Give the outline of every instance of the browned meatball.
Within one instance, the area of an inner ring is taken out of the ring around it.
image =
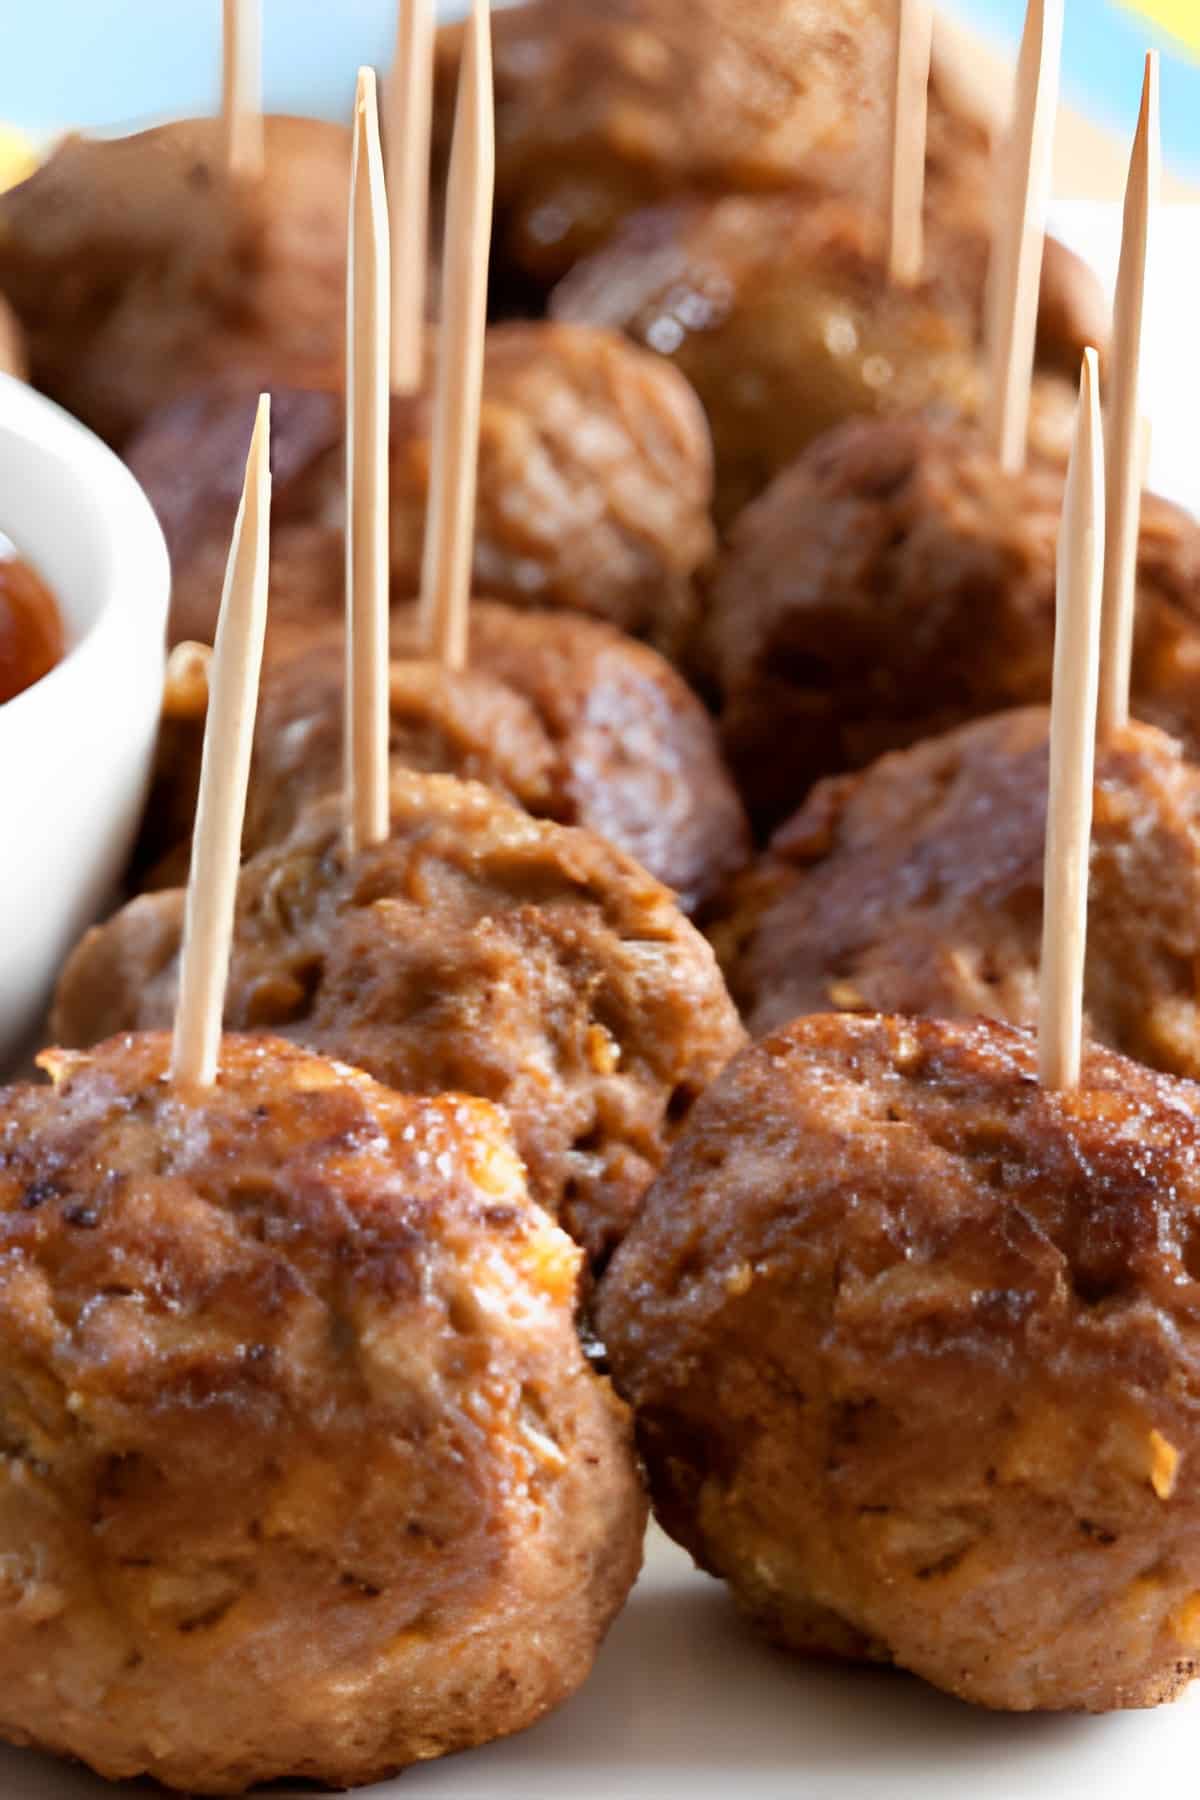
[[[608,238],[630,211],[685,192],[780,189],[857,194],[874,202],[882,192],[887,158],[887,86],[893,8],[880,0],[573,0],[533,0],[497,11],[492,21],[496,85],[498,266],[544,288]],[[964,103],[939,45],[932,75],[927,176],[931,213],[987,212],[988,124]],[[448,149],[462,26],[447,26],[438,34],[436,130],[443,153]]]
[[[389,758],[395,766],[480,781],[535,816],[553,814],[556,774],[554,749],[537,714],[522,696],[479,666],[454,672],[430,660],[392,660],[389,672]],[[244,839],[247,854],[284,841],[308,805],[339,791],[344,778],[344,639],[335,626],[305,649],[269,664],[261,693]]]
[[[985,389],[979,349],[987,239],[930,232],[929,277],[913,290],[887,279],[880,219],[852,202],[786,194],[686,202],[634,216],[607,248],[577,267],[555,292],[551,306],[559,318],[617,328],[669,358],[700,394],[711,426],[716,462],[716,515],[724,525],[818,434],[852,415],[905,412],[930,406],[968,417],[978,417]],[[1070,305],[1053,322],[1067,334],[1044,345],[1031,423],[1032,442],[1048,451],[1066,453],[1081,349],[1105,335],[1103,301],[1092,302],[1093,279],[1066,251],[1048,245],[1047,280],[1058,283],[1071,264]]]
[[[542,722],[527,700],[504,682],[477,667],[455,673],[430,660],[393,660],[389,670],[390,758],[398,766],[480,780],[536,816],[556,816],[558,757]],[[302,635],[298,627],[284,636],[282,649],[266,660],[261,681],[243,839],[245,855],[284,840],[307,805],[340,790],[344,780],[344,640],[340,626],[319,622]],[[168,663],[154,778],[130,875],[134,888],[175,885],[187,879],[208,702],[207,646],[178,645]]]
[[[730,879],[748,860],[750,842],[745,813],[722,758],[712,718],[685,682],[656,652],[600,624],[560,614],[514,613],[505,607],[477,602],[472,605],[470,648],[471,661],[508,684],[532,703],[556,748],[558,792],[553,816],[603,834],[674,891],[685,912],[702,911],[718,897]]]
[[[22,333],[15,316],[4,297],[0,294],[0,372],[24,379],[28,372]]]
[[[533,613],[478,600],[472,607],[468,669],[456,673],[421,657],[413,608],[396,609],[390,675],[390,757],[399,766],[481,780],[533,814],[599,831],[673,890],[689,914],[710,905],[749,858],[750,840],[743,808],[721,758],[713,721],[686,683],[656,652],[596,621],[561,613]],[[344,763],[344,652],[341,626],[316,623],[303,646],[297,628],[267,663],[262,682],[243,844],[250,853],[283,839],[310,802],[341,787]],[[204,686],[181,691],[169,672],[156,778],[143,830],[135,879],[148,886],[185,879],[207,702]]]
[[[258,399],[250,389],[218,380],[163,405],[151,414],[125,449],[124,458],[150,499],[166,538],[172,566],[172,590],[168,642],[213,642],[231,533],[241,495],[237,467],[244,464]],[[324,609],[336,613],[342,606],[344,587],[343,499],[325,465],[341,452],[344,406],[334,389],[272,389],[272,515],[270,632],[280,623]]]
[[[279,1776],[343,1787],[525,1727],[578,1687],[640,1564],[643,1511],[625,1410],[584,1362],[573,1321],[579,1253],[530,1199],[503,1121],[491,1106],[456,1095],[410,1099],[280,1042],[224,1039],[217,1085],[181,1093],[169,1084],[167,1038],[126,1037],[84,1056],[47,1052],[53,1086],[17,1086],[0,1095],[0,1422],[6,1451],[0,1488],[0,1735],[80,1758],[113,1780],[145,1773],[190,1793],[232,1793]]]
[[[755,823],[765,829],[794,810],[818,776],[864,765],[878,755],[988,712],[1049,699],[1052,666],[1055,548],[1064,485],[1061,470],[1035,460],[1022,475],[1005,475],[979,439],[958,428],[911,419],[851,422],[815,443],[736,521],[714,583],[702,659],[721,695],[721,727],[727,755]],[[1200,528],[1182,511],[1150,495],[1144,498],[1133,671],[1134,711],[1199,749],[1197,671],[1200,666]]]
[[[536,1197],[600,1261],[618,1241],[693,1101],[745,1038],[709,947],[673,904],[670,894],[624,855],[591,833],[533,820],[485,788],[443,775],[393,774],[392,834],[387,843],[348,855],[341,804],[330,802],[309,810],[288,842],[248,860],[240,878],[225,1020],[232,1029],[278,1030],[320,1052],[349,1061],[404,1092],[469,1091],[505,1106]],[[84,937],[62,972],[52,1030],[65,1043],[87,1044],[131,1028],[165,1026],[173,1018],[184,896],[175,890],[140,897]]]
[[[892,1661],[963,1698],[1000,1709],[1107,1709],[1169,1700],[1191,1678],[1200,1655],[1200,1507],[1193,1475],[1200,1449],[1200,1089],[1100,1050],[1087,1054],[1080,1088],[1061,1094],[1038,1086],[1033,1037],[1008,1025],[815,1015],[741,1054],[699,1104],[599,1291],[599,1318],[618,1388],[632,1402],[658,1517],[704,1567],[728,1580],[740,1604],[782,1644]]]
[[[486,343],[476,518],[475,581],[483,591],[516,604],[563,607],[599,617],[674,652],[696,622],[694,578],[713,550],[711,446],[702,410],[686,382],[666,364],[607,331],[540,322],[493,327]],[[156,507],[174,559],[171,637],[210,639],[215,628],[221,573],[240,491],[230,473],[243,462],[257,401],[246,389],[220,384],[163,408],[130,447],[127,459]],[[278,393],[272,418],[276,523],[337,526],[343,517],[343,401],[333,390]],[[390,447],[390,540],[393,593],[406,600],[419,586],[428,488],[431,419],[428,381],[424,394],[393,402]],[[286,534],[277,543],[273,564],[282,567],[291,554]],[[328,589],[327,605],[341,605],[340,571]]]
[[[0,285],[27,331],[31,377],[36,384],[112,442],[121,443],[155,407],[219,373],[238,373],[248,386],[332,380],[340,368],[345,325],[345,253],[350,138],[344,127],[315,120],[275,116],[265,119],[265,170],[261,179],[231,178],[224,165],[221,121],[212,118],[178,122],[116,140],[68,137],[29,179],[0,196]]]
[[[801,810],[776,833],[770,852],[746,881],[722,938],[726,973],[752,1033],[760,1036],[802,1013],[836,1010],[920,1013],[946,1018],[984,1014],[1022,1024],[1037,1023],[1049,743],[1049,714],[1040,707],[993,716],[884,758],[864,772],[820,783]],[[1098,1041],[1160,1069],[1200,1078],[1200,1012],[1196,1009],[1200,957],[1200,769],[1184,760],[1176,743],[1151,727],[1132,725],[1097,746],[1084,1007],[1090,1034]]]

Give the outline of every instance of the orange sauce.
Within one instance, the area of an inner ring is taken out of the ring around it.
[[[0,705],[35,683],[60,661],[65,649],[62,623],[53,595],[33,569],[16,555],[7,539],[0,535]]]

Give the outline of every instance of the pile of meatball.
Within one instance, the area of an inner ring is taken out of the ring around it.
[[[0,1735],[205,1794],[286,1776],[349,1785],[526,1726],[580,1685],[638,1570],[646,1506],[759,1627],[794,1650],[894,1663],[985,1707],[1101,1710],[1170,1699],[1200,1663],[1200,1085],[1200,527],[1149,494],[1142,509],[1131,723],[1098,744],[1082,1080],[1070,1094],[1038,1086],[1036,1044],[1056,543],[1080,352],[1108,330],[1095,278],[1059,244],[1046,243],[1027,467],[1002,472],[980,432],[993,121],[939,40],[931,70],[925,277],[911,289],[887,280],[882,203],[892,5],[870,0],[533,0],[495,12],[496,197],[467,668],[432,662],[417,623],[436,319],[421,391],[393,401],[390,432],[390,837],[350,850],[341,802],[344,524],[341,381],[348,135],[337,126],[268,118],[263,180],[230,178],[205,120],[105,142],[71,138],[0,204],[0,352],[114,444],[150,494],[172,549],[172,648],[154,781],[123,905],[83,938],[60,975],[43,1082],[0,1094],[0,1565]],[[213,633],[256,392],[271,387],[275,427],[270,612],[217,1087],[189,1100],[166,1082]],[[443,179],[461,34],[437,40],[434,181]]]

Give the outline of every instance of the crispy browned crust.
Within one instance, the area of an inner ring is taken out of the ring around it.
[[[408,1099],[279,1042],[224,1039],[217,1086],[183,1094],[167,1084],[168,1040],[145,1036],[111,1042],[86,1057],[52,1053],[56,1087],[13,1087],[0,1098],[0,1436],[0,1735],[79,1757],[110,1779],[146,1773],[189,1792],[230,1793],[285,1775],[342,1787],[526,1726],[578,1685],[638,1569],[643,1512],[625,1410],[585,1365],[572,1320],[578,1253],[529,1199],[502,1120],[492,1107],[460,1096]]]
[[[748,860],[750,842],[744,811],[722,759],[712,718],[684,681],[656,652],[597,621],[562,612],[529,612],[477,599],[472,602],[467,670],[454,672],[423,658],[414,608],[395,608],[391,630],[390,755],[395,765],[479,780],[536,815],[598,830],[675,891],[689,914],[710,905]],[[268,659],[262,682],[243,844],[247,855],[284,839],[307,804],[338,789],[343,781],[343,648],[341,624],[315,617],[303,637],[295,628]],[[133,880],[141,888],[185,881],[205,716],[203,698],[183,716],[168,694],[152,791]]]
[[[993,1016],[1024,1025],[1037,1023],[1048,766],[1049,713],[1039,707],[993,716],[881,759],[864,772],[820,783],[742,885],[719,934],[719,949],[733,994],[755,1036],[804,1013],[837,1010],[919,1013],[937,1017]],[[1200,1078],[1200,1024],[1196,987],[1200,958],[1200,773],[1173,741],[1151,727],[1131,725],[1097,745],[1084,1003],[1089,1032],[1097,1041],[1168,1072]]]
[[[745,1038],[710,950],[664,889],[631,860],[593,834],[530,819],[484,788],[447,777],[395,772],[392,781],[392,835],[386,844],[346,857],[341,797],[310,810],[286,845],[261,852],[242,868],[225,1018],[230,1029],[276,1029],[324,1054],[342,1057],[404,1092],[464,1091],[499,1101],[508,1111],[534,1194],[599,1261],[619,1239],[696,1097]],[[85,937],[63,971],[54,1011],[53,1032],[63,1043],[86,1044],[127,1029],[167,1025],[173,1014],[184,897],[174,890],[139,898]]]
[[[890,43],[888,9],[876,0],[650,0],[536,0],[498,12],[493,22],[497,123],[498,270],[544,290],[577,260],[604,243],[632,210],[687,192],[798,188],[810,199],[819,192],[851,193],[876,203],[879,173],[886,161],[886,96]],[[988,132],[980,118],[962,105],[938,58],[932,80],[927,176],[933,214],[986,212]],[[442,159],[448,149],[462,27],[446,26],[438,35],[435,135]]]
[[[996,1708],[1103,1710],[1169,1699],[1191,1676],[1200,1647],[1200,1514],[1194,1479],[1200,1431],[1200,1090],[1098,1049],[1087,1052],[1080,1089],[1063,1094],[1039,1086],[1033,1037],[1007,1025],[833,1015],[805,1018],[742,1053],[702,1099],[599,1290],[598,1317],[618,1388],[633,1403],[657,1512],[668,1529],[783,1641],[884,1655],[959,1696]]]
[[[739,194],[679,202],[634,215],[604,249],[577,266],[555,291],[550,305],[556,317],[617,328],[665,355],[690,380],[706,409],[715,447],[717,520],[723,527],[814,439],[849,417],[904,414],[926,408],[971,419],[979,416],[985,391],[979,353],[987,236],[962,237],[931,219],[927,279],[911,289],[888,280],[879,212],[842,198]],[[1056,455],[1065,450],[1084,324],[1070,317],[1067,343],[1052,339],[1041,359],[1031,423],[1032,442]]]
[[[425,659],[403,660],[406,646],[395,632],[389,676],[389,754],[394,766],[477,779],[536,816],[555,813],[555,753],[539,717],[523,696],[494,676],[478,658],[460,672]],[[334,625],[324,641],[269,665],[260,703],[244,842],[247,855],[286,839],[307,805],[340,790],[344,779],[344,645],[340,627]]]
[[[474,578],[480,590],[517,605],[561,607],[598,617],[674,652],[695,628],[697,602],[694,578],[713,552],[711,444],[703,412],[686,382],[667,364],[609,331],[541,322],[494,326],[487,335],[479,453]],[[223,566],[239,494],[235,478],[249,443],[257,394],[243,381],[224,379],[159,409],[131,444],[127,456],[163,523],[174,565],[171,637],[212,640]],[[274,543],[272,565],[272,620],[298,611],[297,595],[335,617],[342,606],[342,570],[335,555],[322,591],[303,567],[312,540],[293,541],[290,526],[323,531],[341,552],[343,403],[338,392],[277,390],[273,398]],[[393,597],[406,601],[419,587],[429,474],[433,359],[431,342],[424,392],[392,403],[390,443],[390,545]]]
[[[1034,459],[1020,476],[1004,475],[978,437],[955,426],[911,419],[852,421],[816,441],[735,523],[713,586],[703,660],[721,694],[721,730],[731,765],[755,823],[765,829],[793,811],[819,776],[862,766],[882,754],[991,711],[1048,701],[1052,665],[1055,544],[1062,497],[1062,470]],[[1134,712],[1198,747],[1197,631],[1200,626],[1200,529],[1178,508],[1147,494],[1143,506],[1133,678]]]
[[[599,618],[674,654],[696,626],[695,578],[714,552],[712,443],[702,408],[687,382],[669,365],[612,332],[594,327],[535,321],[493,326],[488,332],[480,429],[474,579],[477,590],[515,605],[565,608]],[[427,501],[429,393],[402,412],[393,434],[391,519],[394,598],[405,599],[417,590]]]
[[[675,893],[683,910],[691,915],[711,905],[749,858],[750,842],[745,812],[724,762],[712,717],[683,679],[658,653],[603,624],[559,613],[524,613],[489,603],[472,602],[470,660],[529,700],[555,747],[557,797],[552,816],[599,833],[633,857]]]
[[[257,389],[274,381],[333,381],[341,365],[345,307],[344,280],[350,136],[344,127],[311,119],[270,116],[265,119],[265,171],[255,183],[232,182],[225,168],[219,119],[186,120],[115,140],[68,137],[32,176],[0,197],[0,286],[25,326],[33,382],[109,439],[120,444],[155,407],[221,372]]]

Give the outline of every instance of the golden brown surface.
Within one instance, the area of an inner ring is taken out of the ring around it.
[[[270,116],[265,119],[265,172],[255,181],[232,180],[225,171],[219,119],[185,120],[114,140],[67,137],[33,176],[0,196],[0,284],[27,333],[32,382],[110,440],[120,444],[157,406],[214,376],[237,373],[249,388],[334,379],[342,361],[349,134],[343,126],[310,119]]]
[[[1008,1026],[834,1016],[807,1018],[744,1052],[701,1100],[600,1289],[598,1318],[618,1387],[633,1404],[659,1519],[779,1642],[891,1660],[967,1700],[1010,1710],[1143,1706],[1172,1697],[1192,1676],[1200,1648],[1200,1513],[1194,1479],[1200,1439],[1200,1090],[1099,1050],[1087,1054],[1079,1091],[1058,1095],[1038,1086],[1033,1038]]]
[[[511,273],[543,289],[608,238],[629,212],[680,193],[794,188],[806,194],[851,193],[876,204],[887,156],[886,89],[892,15],[882,0],[574,0],[534,0],[498,11],[493,21],[497,144],[497,265],[502,285]],[[931,214],[987,211],[987,130],[942,66],[938,52],[932,76],[927,177]],[[448,147],[462,27],[446,26],[438,37],[436,134],[443,157]]]
[[[389,671],[390,724],[389,755],[396,766],[478,779],[534,815],[555,815],[557,758],[540,718],[522,695],[479,667],[456,672],[428,660],[403,660],[399,632],[393,631],[394,658]],[[284,840],[311,801],[342,791],[344,780],[344,638],[339,624],[313,619],[306,630],[288,630],[277,654],[268,654],[261,679],[243,842],[244,856]],[[135,856],[131,885],[158,888],[187,881],[208,699],[207,676],[192,681],[190,658],[177,678],[172,663],[189,649],[180,645],[168,666],[154,778]]]
[[[62,623],[53,594],[32,568],[18,557],[7,554],[5,538],[0,534],[0,704],[12,698],[36,682],[61,660],[65,643]]]
[[[517,613],[494,604],[472,603],[470,658],[530,701],[556,749],[558,793],[552,816],[602,834],[675,892],[685,912],[700,912],[717,899],[730,879],[747,861],[750,845],[745,813],[723,761],[712,717],[677,672],[649,646],[629,640],[602,623],[555,613]]]
[[[609,331],[534,322],[491,327],[487,337],[481,418],[474,579],[480,590],[515,604],[561,607],[596,616],[673,651],[695,624],[694,576],[713,551],[711,445],[702,410],[686,383],[671,367]],[[128,460],[159,514],[174,561],[171,638],[212,639],[224,562],[240,491],[235,474],[243,465],[253,421],[256,394],[225,381],[160,409],[129,448]],[[343,400],[331,390],[276,393],[273,414],[274,519],[273,590],[282,582],[287,610],[294,582],[332,612],[341,608],[340,526],[343,516]],[[407,600],[419,587],[429,474],[431,353],[425,393],[393,402],[390,441],[390,549],[394,598]],[[293,525],[324,529],[327,546],[317,560],[330,572],[325,588],[302,570],[292,579],[288,565],[312,556],[311,540],[291,536]]]
[[[341,803],[314,807],[283,846],[260,853],[242,867],[225,1015],[230,1030],[269,1029],[363,1068],[402,1092],[472,1092],[505,1106],[536,1197],[596,1259],[603,1259],[623,1232],[693,1101],[745,1038],[708,945],[679,912],[667,891],[624,855],[591,833],[533,820],[484,788],[443,776],[395,772],[392,779],[392,836],[386,843],[347,857]],[[66,963],[56,998],[51,1031],[59,1041],[86,1045],[127,1029],[165,1026],[173,1018],[184,895],[173,890],[142,896],[87,934]]]
[[[959,1017],[983,1014],[1021,1024],[1037,1024],[1050,716],[1039,707],[993,716],[884,758],[864,772],[820,783],[802,809],[775,834],[771,851],[745,881],[721,942],[730,989],[755,1037],[802,1014],[844,1009]],[[1184,760],[1176,743],[1151,727],[1132,725],[1097,746],[1084,1002],[1088,1034],[1097,1041],[1168,1072],[1200,1078],[1200,1013],[1197,1008],[1200,961],[1200,768]]]
[[[750,844],[744,811],[723,763],[712,718],[679,675],[656,652],[596,621],[560,612],[527,612],[486,601],[472,602],[468,669],[454,673],[422,657],[413,607],[395,608],[391,624],[390,757],[397,766],[480,780],[533,814],[598,831],[672,889],[689,914],[711,904],[748,859]],[[340,625],[317,619],[303,635],[298,622],[267,662],[262,680],[243,845],[247,854],[283,840],[306,805],[342,787],[344,642]],[[207,701],[206,690],[180,697],[169,673],[153,790],[144,822],[133,879],[137,885],[159,886],[185,881]]]
[[[227,1793],[283,1775],[341,1787],[526,1726],[579,1685],[640,1564],[643,1511],[625,1411],[583,1361],[572,1316],[579,1254],[528,1197],[502,1121],[492,1107],[457,1096],[409,1099],[281,1043],[224,1039],[217,1086],[182,1095],[166,1083],[167,1039],[135,1036],[82,1056],[50,1053],[57,1087],[10,1087],[0,1097],[0,1434],[0,1734],[79,1757],[110,1779],[145,1773],[190,1792]]]
[[[555,757],[541,722],[524,698],[480,666],[454,672],[430,660],[403,659],[403,642],[389,667],[389,756],[394,766],[478,780],[525,810],[541,817],[553,812]],[[284,841],[310,803],[341,791],[344,778],[344,641],[336,625],[309,649],[270,663],[260,705],[244,844],[247,854]]]
[[[1049,701],[1052,664],[1055,547],[1064,481],[1060,469],[1034,460],[1021,476],[1004,475],[979,439],[957,427],[911,419],[852,421],[816,442],[736,521],[713,585],[702,658],[721,697],[722,736],[731,766],[755,824],[766,829],[793,811],[819,776],[867,764],[880,754],[1001,708]],[[1134,713],[1182,737],[1194,756],[1200,743],[1200,528],[1180,509],[1148,494],[1143,501],[1133,673]]]

